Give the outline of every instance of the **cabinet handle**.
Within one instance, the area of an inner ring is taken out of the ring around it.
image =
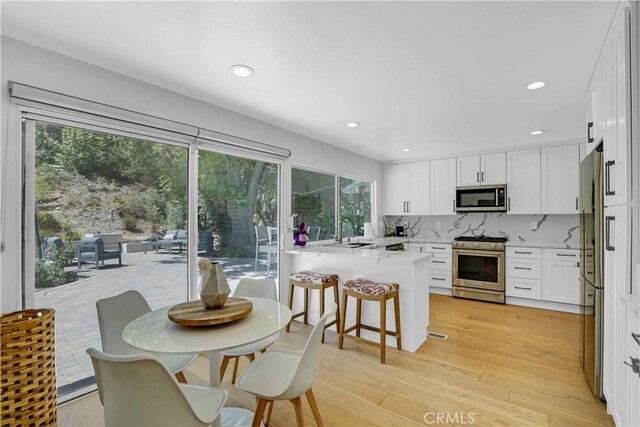
[[[407,213],[410,213],[410,201],[405,202],[407,203]]]
[[[432,260],[432,263],[445,264],[445,261],[440,261]]]
[[[455,213],[456,209],[456,201],[454,198],[453,203],[453,210]]]
[[[579,209],[579,198],[576,197],[575,204],[576,202],[576,211],[580,210]]]
[[[444,281],[446,280],[443,278],[432,277],[431,279],[433,280]]]
[[[511,210],[510,203],[510,197],[508,197],[507,200],[507,210],[509,211]]]
[[[533,289],[529,287],[523,287],[515,286],[514,285],[515,289],[528,290],[529,290],[529,291]]]
[[[514,269],[523,270],[530,270],[533,268],[527,267],[521,267],[515,266]]]
[[[481,182],[484,182],[484,172],[481,172]]]
[[[605,163],[605,195],[616,195],[615,190],[611,190],[611,166],[615,166],[615,160],[611,160],[606,162]]]
[[[615,222],[615,216],[606,216],[605,219],[605,249],[608,251],[615,251],[615,247],[614,246],[610,244],[610,234],[611,228],[610,224],[612,221]]]
[[[556,256],[571,257],[576,257],[576,255],[574,254],[557,253],[556,253]]]
[[[480,174],[481,173],[477,172],[477,182],[480,182]]]
[[[447,248],[441,247],[432,247],[432,249],[444,250]]]
[[[594,141],[594,139],[592,135],[593,123],[594,122],[588,122],[587,127],[587,142],[589,143],[593,143]]]
[[[525,251],[514,251],[514,253],[519,254],[524,254],[531,255],[532,253],[533,252]]]

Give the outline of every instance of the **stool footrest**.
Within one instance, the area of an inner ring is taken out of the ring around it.
[[[360,328],[374,332],[380,333],[380,328],[375,327],[363,324],[360,324]],[[393,331],[385,330],[386,335],[390,335],[391,336],[396,337],[398,336],[397,332]]]
[[[302,316],[307,313],[303,312],[300,312],[296,314],[293,314],[291,318],[292,320],[298,317]]]

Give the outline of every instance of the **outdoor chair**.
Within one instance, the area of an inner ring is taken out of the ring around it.
[[[44,258],[48,258],[53,250],[59,250],[63,248],[64,244],[61,238],[55,236],[51,236],[45,238],[41,246],[41,256]]]
[[[260,253],[267,253],[267,273],[271,272],[270,271],[271,260],[272,256],[277,260],[278,250],[278,231],[277,227],[261,226],[256,225],[255,228],[256,242],[255,263],[254,268],[257,269],[258,258]]]
[[[182,253],[183,244],[185,247],[187,243],[187,230],[168,230],[162,239],[154,242],[154,247],[156,252],[160,249],[164,247],[168,248],[171,254],[175,245],[179,248],[179,253]]]
[[[213,233],[208,230],[200,230],[198,233],[198,253],[202,252],[206,254],[213,254],[214,246],[214,240]]]
[[[80,269],[82,262],[93,262],[98,270],[100,261],[104,264],[104,260],[117,259],[118,261],[118,265],[122,265],[121,255],[122,255],[122,242],[117,242],[117,249],[105,249],[103,239],[100,237],[92,237],[84,236],[81,240],[79,247],[78,245],[77,255],[78,269]]]

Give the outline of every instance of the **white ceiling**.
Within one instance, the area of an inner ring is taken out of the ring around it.
[[[582,99],[615,8],[616,2],[317,2],[2,2],[2,32],[6,35],[233,110],[380,160],[400,159],[516,146],[585,136]],[[246,80],[232,76],[228,67],[237,63],[250,65],[257,73]],[[529,81],[546,80],[549,86],[533,93],[524,89]],[[528,132],[544,128],[547,133],[533,137]],[[350,120],[362,123],[353,130],[345,126]],[[412,153],[400,152],[408,146]]]

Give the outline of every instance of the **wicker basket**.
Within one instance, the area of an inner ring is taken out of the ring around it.
[[[1,426],[56,426],[57,416],[54,327],[54,309],[32,309],[1,315],[0,320],[0,340]]]

